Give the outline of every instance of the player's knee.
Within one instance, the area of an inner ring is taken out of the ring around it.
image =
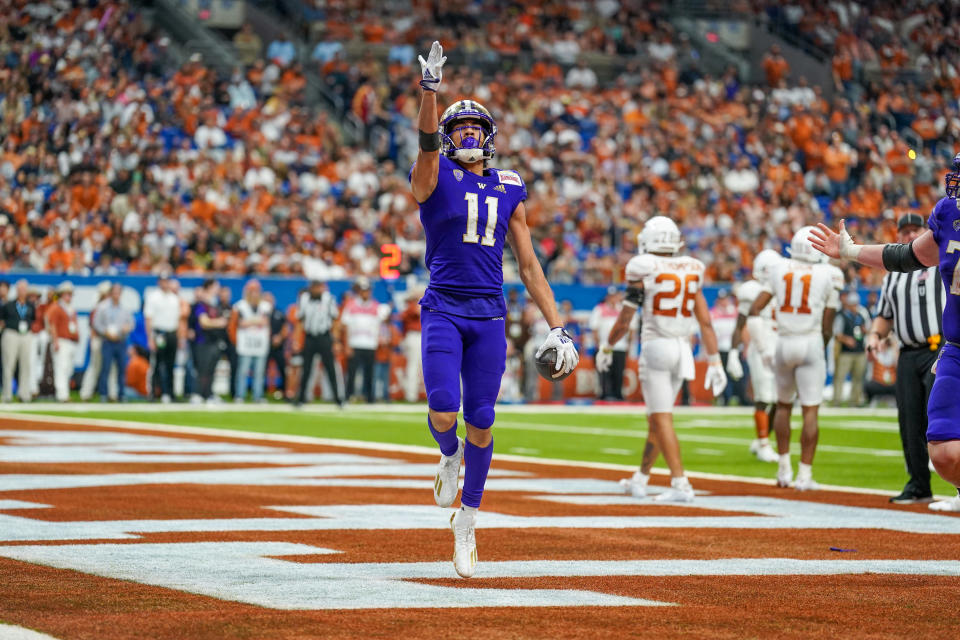
[[[428,411],[431,424],[435,430],[442,432],[446,431],[453,427],[456,424],[457,412],[445,412],[429,409]]]
[[[487,448],[492,442],[492,434],[490,428],[478,428],[467,422],[466,427],[466,434],[467,440],[475,446],[481,448]]]
[[[940,475],[949,482],[954,482],[960,478],[960,446],[952,442],[932,444],[928,447],[930,459],[935,468]]]
[[[469,411],[465,406],[464,415],[465,422],[479,429],[489,429],[493,424],[495,420],[495,411],[494,407],[489,405],[472,408]]]
[[[459,398],[447,389],[443,388],[429,389],[428,396],[428,406],[431,412],[444,413],[453,412],[455,415],[459,408]]]

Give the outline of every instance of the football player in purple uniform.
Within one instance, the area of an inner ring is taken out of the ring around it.
[[[945,176],[946,197],[938,201],[928,219],[928,229],[909,244],[855,245],[841,220],[838,233],[821,223],[813,230],[809,239],[818,250],[833,258],[853,261],[872,267],[895,271],[906,272],[937,265],[945,287],[949,293],[943,313],[942,326],[946,342],[934,367],[936,378],[928,399],[928,424],[927,437],[930,459],[940,476],[960,490],[960,403],[955,392],[960,385],[960,271],[958,264],[960,253],[960,153],[953,159],[953,170]],[[930,504],[930,509],[960,512],[960,495],[949,500]]]
[[[563,327],[552,292],[535,255],[525,215],[526,186],[517,172],[486,167],[495,152],[496,125],[488,110],[474,100],[462,99],[447,107],[438,123],[437,98],[445,58],[439,42],[434,42],[426,60],[421,56],[423,94],[419,112],[419,154],[410,174],[411,191],[418,202],[426,239],[425,262],[431,277],[422,300],[422,365],[428,401],[428,426],[442,453],[434,485],[435,502],[445,508],[456,500],[461,460],[466,468],[460,508],[450,518],[455,540],[454,563],[457,573],[465,578],[474,574],[477,557],[474,528],[492,455],[494,408],[506,362],[505,305],[503,294],[503,253],[505,240],[509,239],[525,286],[552,329],[536,356],[556,348],[556,371],[569,372],[578,364],[579,355]],[[457,437],[457,416],[461,403],[461,379],[466,439]]]

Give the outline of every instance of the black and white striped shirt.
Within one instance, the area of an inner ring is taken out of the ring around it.
[[[333,322],[338,316],[338,307],[334,296],[328,291],[324,291],[319,298],[312,298],[308,292],[302,293],[298,301],[298,316],[302,322],[305,333],[312,336],[324,334],[330,331]]]
[[[893,321],[893,330],[903,346],[910,347],[927,346],[929,337],[942,333],[942,316],[946,298],[946,293],[937,267],[933,266],[925,269],[905,273],[895,272],[888,273],[884,278],[877,306],[877,314],[881,317]]]

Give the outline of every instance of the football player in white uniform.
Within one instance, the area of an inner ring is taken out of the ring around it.
[[[778,462],[778,456],[769,443],[769,431],[776,405],[776,384],[774,371],[763,362],[762,349],[774,349],[776,334],[776,322],[773,311],[773,305],[769,305],[761,312],[759,321],[753,323],[752,329],[748,330],[749,342],[747,357],[753,391],[755,409],[754,416],[756,436],[750,447],[750,452],[763,462]],[[766,286],[770,269],[783,258],[775,251],[768,249],[760,252],[754,259],[752,279],[742,283],[736,292],[739,313],[726,366],[728,374],[735,380],[741,379],[744,373],[740,357],[741,336],[746,327],[750,309],[753,303]],[[767,360],[772,360],[772,351],[768,355]]]
[[[844,285],[843,273],[836,267],[826,263],[827,257],[815,250],[808,238],[813,227],[806,226],[795,232],[790,245],[791,258],[782,260],[769,270],[766,289],[755,300],[749,312],[748,329],[758,324],[760,312],[775,298],[778,331],[772,360],[777,384],[777,407],[774,421],[779,455],[778,486],[789,487],[793,477],[790,456],[790,415],[795,395],[799,397],[803,418],[803,427],[801,435],[801,458],[794,487],[799,490],[809,490],[818,488],[812,477],[812,465],[818,438],[818,412],[824,393],[826,369],[824,349],[832,334],[834,317],[840,305],[840,292]],[[770,351],[767,347],[761,354],[770,362]]]
[[[690,338],[699,327],[709,363],[704,384],[716,396],[722,393],[727,383],[706,301],[701,290],[704,271],[704,264],[693,257],[676,255],[684,243],[676,223],[665,217],[656,215],[646,223],[638,238],[638,245],[646,251],[632,258],[626,266],[627,294],[620,313],[605,342],[598,350],[596,365],[602,371],[609,367],[612,357],[612,345],[625,334],[636,311],[642,304],[641,351],[638,370],[649,422],[649,433],[640,469],[628,480],[622,481],[628,492],[637,497],[645,496],[651,468],[661,450],[671,472],[671,488],[658,496],[655,500],[687,502],[694,500],[693,488],[684,473],[678,440],[673,427],[672,409],[683,380],[696,377]]]

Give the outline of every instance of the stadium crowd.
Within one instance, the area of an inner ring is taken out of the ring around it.
[[[852,55],[850,64],[833,61],[838,91],[828,100],[822,89],[790,75],[789,64],[774,50],[764,61],[767,86],[746,86],[732,69],[719,76],[705,72],[700,53],[660,15],[638,3],[608,1],[590,4],[506,3],[515,20],[487,20],[482,3],[449,2],[428,21],[433,4],[419,3],[395,20],[356,1],[313,9],[323,26],[311,63],[363,126],[363,140],[347,146],[333,118],[304,104],[305,75],[291,42],[263,42],[246,26],[234,38],[240,65],[230,77],[220,77],[195,56],[175,69],[165,36],[148,30],[135,10],[125,2],[34,3],[6,0],[0,24],[0,137],[0,269],[100,274],[157,273],[171,265],[176,274],[303,274],[323,280],[377,274],[382,244],[395,243],[403,250],[399,272],[423,275],[423,231],[405,177],[416,147],[414,120],[418,91],[411,63],[424,38],[439,35],[450,52],[468,63],[490,61],[501,70],[489,75],[469,63],[452,68],[441,101],[469,94],[487,105],[499,120],[497,165],[520,170],[532,192],[526,207],[538,252],[551,282],[616,283],[643,220],[665,214],[680,223],[690,252],[708,264],[708,281],[731,282],[749,273],[753,256],[764,247],[783,249],[795,227],[825,217],[846,216],[860,241],[891,241],[896,217],[907,211],[927,212],[938,196],[943,157],[960,136],[954,56],[938,57],[939,71],[902,84],[894,73],[872,81],[860,72],[868,45],[877,49],[874,31],[850,28],[832,42],[838,56]],[[385,61],[371,51],[351,60],[338,45],[349,37],[391,45]],[[611,79],[591,68],[587,54],[620,55],[627,65]],[[877,285],[878,274],[848,268],[851,285]],[[907,19],[914,7],[909,2],[886,10],[885,19]],[[915,59],[928,41],[896,41]],[[762,14],[765,3],[742,6]],[[400,14],[408,3],[387,3]]]

